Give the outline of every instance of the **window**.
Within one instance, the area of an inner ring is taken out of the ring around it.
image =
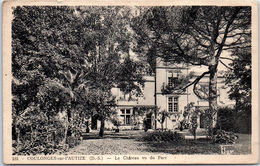
[[[178,112],[178,97],[174,97],[174,112]]]
[[[121,109],[120,112],[121,110],[121,115],[120,115],[122,119],[124,125],[125,124],[130,124],[130,116],[131,118],[130,113],[131,113],[130,109]]]
[[[173,104],[172,97],[168,97],[168,112],[172,112],[173,110]]]
[[[173,86],[173,81],[172,77],[168,77],[168,86]]]
[[[174,82],[177,78],[178,80],[179,73],[172,71],[168,71],[168,75],[167,73],[168,77],[168,86],[174,86]]]
[[[178,97],[168,97],[168,112],[174,112],[172,111],[177,112],[178,112]]]

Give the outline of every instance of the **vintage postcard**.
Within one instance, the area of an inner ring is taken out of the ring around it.
[[[5,0],[3,4],[3,156],[4,164],[250,164],[258,162],[258,33],[257,2],[249,0],[224,0],[220,1],[200,0],[162,0],[158,1],[150,0],[37,0]]]

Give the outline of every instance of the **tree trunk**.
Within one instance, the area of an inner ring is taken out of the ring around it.
[[[157,110],[158,112],[157,107],[157,87],[156,83],[157,79],[156,81],[157,78],[156,73],[156,68],[157,64],[156,63],[158,62],[155,62],[155,70],[154,74],[155,72],[154,78],[155,82],[154,83],[154,93],[155,91],[154,96],[154,102],[156,107],[154,111],[155,118],[154,125],[154,129],[157,129],[157,112],[158,114]]]
[[[193,132],[194,138],[195,141],[196,139],[196,129],[194,129],[194,134]]]
[[[162,124],[161,122],[162,128],[162,132],[164,130],[163,125],[165,121],[166,118],[163,113],[162,118]],[[167,126],[166,124],[166,128],[167,130]]]
[[[16,135],[17,139],[16,137],[17,144],[20,144],[20,130],[17,126],[16,128]]]
[[[103,137],[104,133],[105,122],[104,118],[101,118],[101,124],[99,134],[100,137]]]
[[[217,117],[217,108],[218,110],[217,101],[217,66],[216,64],[209,67],[210,72],[209,85],[209,110],[208,114],[210,114],[206,117],[208,117],[208,133],[210,137],[213,135],[213,129],[216,125]]]
[[[21,149],[21,147],[20,142],[21,144],[20,139],[20,130],[17,126],[16,124],[16,137],[17,145],[18,145],[16,150],[19,152]]]
[[[17,118],[14,119],[15,124],[14,127],[15,133],[14,131],[15,135],[17,144],[20,144],[20,128],[19,130],[18,125],[16,121],[17,121]]]
[[[64,122],[65,127],[64,125],[65,130],[64,133],[64,137],[62,141],[62,145],[64,149],[65,148],[67,137],[68,130],[69,124],[69,120],[68,113],[66,110]]]

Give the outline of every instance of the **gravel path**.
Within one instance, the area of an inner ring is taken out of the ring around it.
[[[120,131],[120,133],[109,132],[105,132],[104,138],[100,138],[96,137],[99,133],[94,133],[88,134],[90,135],[85,137],[89,139],[83,140],[81,144],[69,150],[66,154],[75,155],[124,155],[128,154],[139,155],[159,154],[163,154],[164,153],[149,152],[149,148],[147,144],[143,142],[137,140],[135,139],[139,137],[145,132],[143,131]]]

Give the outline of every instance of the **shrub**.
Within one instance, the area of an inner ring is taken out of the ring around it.
[[[80,138],[74,136],[70,136],[66,139],[68,140],[66,141],[70,149],[71,148],[72,148],[80,144]]]
[[[122,121],[120,121],[118,116],[114,116],[116,117],[112,117],[110,120],[115,127],[116,125],[116,133],[118,131],[119,133],[119,125],[120,127],[122,123],[120,122]]]
[[[187,121],[189,120],[183,119],[185,120],[180,121],[180,125],[179,129],[181,130],[182,127],[182,131],[184,129],[189,129],[190,125],[191,124]]]
[[[48,121],[45,119],[41,120],[39,120],[37,125],[28,123],[20,124],[19,128],[20,130],[19,142],[18,144],[17,140],[13,140],[13,154],[16,155],[28,155],[45,154],[45,155],[54,153],[58,150],[60,150],[60,146],[59,148],[58,145],[64,137],[64,130],[60,121],[55,120],[51,121]]]
[[[234,144],[235,142],[238,138],[239,137],[232,132],[227,132],[223,130],[217,130],[213,138],[214,143],[227,144]]]
[[[184,138],[180,135],[182,134],[180,134],[175,131],[175,132],[168,130],[166,131],[156,131],[148,133],[145,134],[142,138],[143,141],[161,142],[179,142],[183,140]]]
[[[236,119],[236,111],[234,109],[227,107],[222,107],[224,108],[219,108],[218,110],[217,127],[218,129],[233,132],[237,132],[237,129],[235,125]]]
[[[191,118],[191,126],[189,130],[190,132],[194,137],[195,140],[196,138],[196,134],[197,136],[196,132],[198,125],[197,118],[198,120],[198,113],[194,111]]]
[[[239,107],[234,109],[232,108],[226,107],[222,107],[224,108],[219,108],[218,113],[217,125],[216,128],[222,130],[239,133],[250,133],[251,131],[251,111],[250,109],[246,110],[240,110]]]
[[[67,143],[69,147],[70,148],[74,147],[80,144],[82,133],[80,127],[80,125],[76,123],[76,120],[74,120],[72,124],[71,123],[68,129],[66,144]]]
[[[33,142],[29,141],[25,141],[25,142],[18,144],[15,141],[13,144],[13,154],[16,155],[36,155],[40,154],[49,155],[54,153],[58,150],[62,148],[61,147],[57,147],[56,145],[49,142],[45,142],[37,141]]]
[[[13,155],[30,155],[45,154],[43,155],[53,154],[59,151],[65,151],[69,148],[73,147],[79,144],[80,142],[81,133],[79,125],[76,120],[72,121],[68,129],[67,134],[66,145],[63,142],[65,135],[65,130],[63,122],[55,117],[49,119],[44,113],[40,112],[38,114],[30,115],[22,117],[18,122],[15,129],[13,126],[13,132],[17,135],[13,141]]]

